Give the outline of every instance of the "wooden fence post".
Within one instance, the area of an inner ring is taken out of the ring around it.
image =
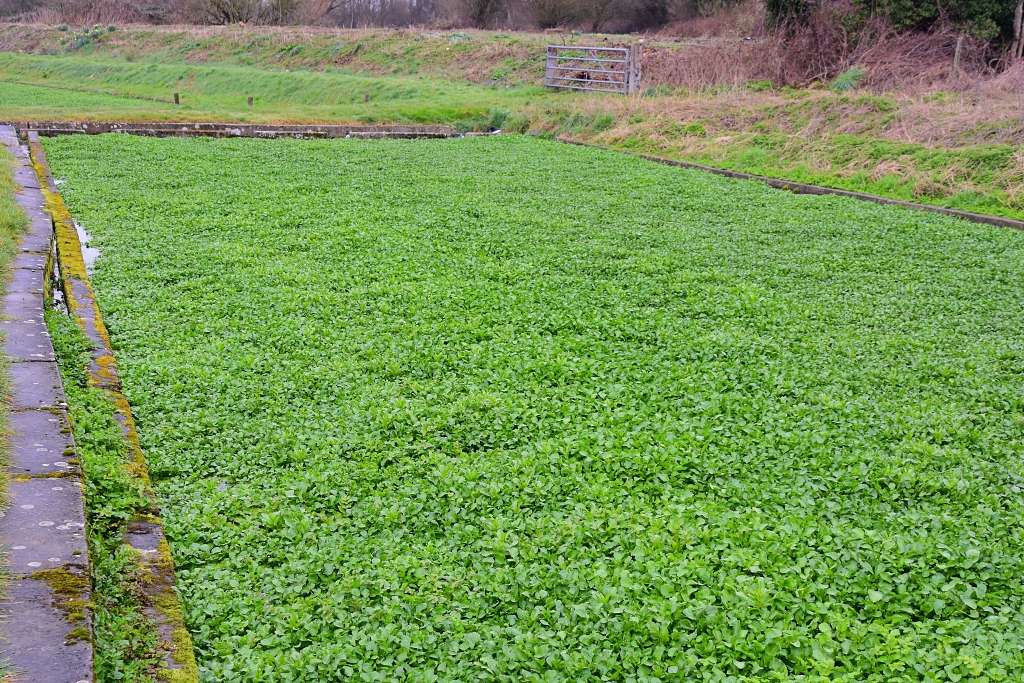
[[[180,102],[179,97],[179,93],[175,92],[173,96],[174,104],[179,106]]]
[[[961,50],[964,38],[964,35],[959,35],[957,39],[955,50],[952,74],[954,79],[959,79],[961,75],[960,64],[961,54]]]
[[[643,39],[638,43],[630,46],[627,83],[627,94],[634,94],[638,91],[642,74],[642,51]]]

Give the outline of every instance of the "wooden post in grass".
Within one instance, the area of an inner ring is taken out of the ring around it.
[[[247,106],[252,107],[253,105],[253,98],[252,96],[248,96],[247,99]]]
[[[955,50],[953,66],[953,72],[952,74],[954,79],[959,79],[961,75],[960,66],[960,61],[962,45],[964,37],[963,35],[959,35],[957,39]]]
[[[175,92],[173,98],[175,106],[180,104],[179,93]]]
[[[626,77],[627,81],[627,94],[634,94],[638,91],[642,74],[642,51],[643,41],[642,39],[636,44],[630,46],[628,56],[627,73]]]

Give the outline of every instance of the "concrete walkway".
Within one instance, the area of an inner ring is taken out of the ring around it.
[[[29,683],[77,683],[94,681],[88,549],[86,543],[82,476],[68,419],[62,385],[43,314],[45,285],[52,252],[53,228],[51,218],[44,210],[44,197],[27,151],[19,143],[13,126],[0,126],[0,142],[18,159],[15,180],[23,189],[15,196],[30,218],[30,230],[21,240],[3,302],[3,348],[9,359],[8,422],[11,433],[8,438],[10,465],[7,476],[8,504],[0,518],[0,545],[6,557],[6,577],[0,609],[0,651],[16,674],[14,680]]]

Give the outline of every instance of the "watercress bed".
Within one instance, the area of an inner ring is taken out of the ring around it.
[[[1024,233],[835,197],[806,197],[605,152],[514,136],[435,141],[265,141],[76,136],[46,140],[46,150],[72,212],[101,250],[94,279],[161,504],[205,681],[1020,681],[1024,675]]]

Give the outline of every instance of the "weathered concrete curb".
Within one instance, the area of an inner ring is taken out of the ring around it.
[[[10,467],[7,474],[9,505],[0,521],[0,540],[7,554],[7,578],[0,610],[3,653],[20,679],[34,683],[80,683],[93,681],[93,659],[91,597],[82,477],[54,352],[43,316],[52,252],[53,224],[43,211],[44,198],[26,152],[19,144],[12,126],[0,126],[0,141],[20,163],[14,178],[22,188],[15,198],[31,219],[28,233],[21,239],[3,304],[4,351],[10,359],[9,436]]]
[[[80,122],[17,122],[13,124],[22,138],[30,132],[43,136],[116,133],[160,137],[219,137],[292,138],[306,139],[325,138],[445,138],[454,136],[458,132],[446,125],[389,125],[367,126],[340,124],[269,124],[171,122],[149,122],[129,123],[84,121]]]
[[[43,148],[36,133],[29,132],[29,145],[31,156],[52,221],[56,239],[56,256],[63,278],[65,299],[69,312],[93,343],[92,357],[88,371],[90,385],[106,392],[116,407],[115,418],[120,424],[129,456],[128,470],[144,484],[146,495],[152,503],[150,510],[132,519],[125,527],[125,541],[135,552],[136,562],[144,579],[140,582],[142,610],[160,636],[159,646],[162,665],[155,673],[158,678],[173,683],[191,683],[199,680],[191,639],[185,627],[182,607],[175,589],[174,564],[164,534],[155,495],[152,490],[145,460],[140,447],[130,406],[123,392],[117,366],[86,268],[76,227],[52,177]]]
[[[566,144],[593,148],[627,154],[658,163],[702,171],[733,178],[759,181],[777,189],[803,194],[843,196],[885,205],[892,205],[950,216],[977,223],[1024,230],[1024,221],[964,211],[931,205],[904,201],[862,193],[784,180],[712,167],[700,164],[659,157],[597,144],[578,141],[563,137],[556,137],[557,141]]]

